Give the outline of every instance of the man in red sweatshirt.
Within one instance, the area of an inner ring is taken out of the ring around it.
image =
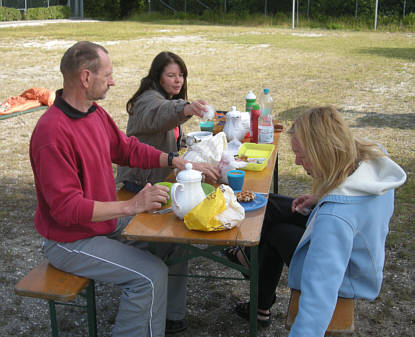
[[[124,240],[120,234],[134,214],[158,209],[168,198],[168,187],[150,184],[128,201],[116,201],[116,187],[111,163],[145,169],[164,167],[183,169],[186,161],[139,142],[135,137],[128,137],[119,129],[106,111],[94,102],[104,98],[109,88],[115,84],[112,75],[112,65],[107,51],[102,46],[86,41],[77,43],[67,50],[61,60],[60,68],[63,75],[63,89],[57,91],[55,102],[40,118],[33,132],[30,144],[30,158],[34,176],[38,203],[34,220],[36,229],[44,239],[44,253],[52,265],[67,272],[101,281],[114,283],[122,289],[119,308],[113,331],[113,336],[154,336],[164,336],[166,315],[168,269],[161,259]],[[219,176],[218,168],[203,164],[195,164],[195,168],[214,179]]]

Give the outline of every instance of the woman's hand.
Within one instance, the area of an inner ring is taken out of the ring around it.
[[[149,183],[147,183],[144,188],[131,199],[131,216],[138,213],[149,212],[161,208],[162,205],[168,201],[169,195],[168,196],[169,189],[167,186],[157,185],[152,185]]]
[[[197,100],[193,102],[185,105],[183,110],[185,116],[190,116],[195,115],[202,118],[204,114],[204,112],[206,112],[208,111],[206,107],[204,107],[208,104],[206,101],[202,100]]]
[[[310,213],[310,209],[315,206],[318,202],[318,200],[315,196],[310,194],[305,194],[307,195],[301,195],[294,200],[291,207],[293,213],[297,212],[304,215],[308,215]]]

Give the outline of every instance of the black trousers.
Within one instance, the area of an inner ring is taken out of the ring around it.
[[[259,247],[259,274],[258,297],[258,308],[265,310],[269,309],[275,301],[276,291],[284,265],[289,266],[292,256],[305,230],[305,226],[309,216],[304,216],[296,212],[292,214],[291,205],[294,199],[276,194],[270,194],[267,205],[261,236]]]

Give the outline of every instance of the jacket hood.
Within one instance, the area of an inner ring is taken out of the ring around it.
[[[339,186],[331,191],[329,194],[355,196],[374,195],[381,195],[387,192],[388,190],[396,188],[402,185],[406,179],[406,174],[403,169],[388,157],[384,156],[367,161],[362,161],[359,166],[352,175],[351,175]]]

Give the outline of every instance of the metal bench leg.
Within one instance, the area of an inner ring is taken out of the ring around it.
[[[90,280],[90,282],[86,290],[87,307],[88,325],[89,337],[97,337],[96,311],[95,293],[94,280]]]
[[[251,246],[250,249],[250,311],[249,315],[250,319],[250,332],[249,337],[257,337],[257,316],[258,294],[258,246]]]
[[[56,317],[56,312],[55,301],[51,300],[48,300],[49,306],[49,310],[51,326],[52,334],[53,337],[58,337],[58,329]]]

